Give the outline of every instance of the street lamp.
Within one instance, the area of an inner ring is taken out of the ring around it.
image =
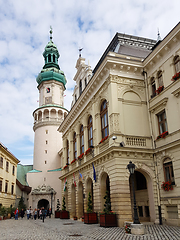
[[[133,191],[134,205],[134,224],[140,224],[138,215],[137,211],[136,200],[135,195],[134,180],[134,176],[135,164],[134,164],[130,161],[128,165],[127,166],[128,169],[130,173],[130,177],[132,174],[131,180],[132,178],[132,187]]]
[[[51,191],[51,215],[52,213],[52,201],[53,195],[53,191]]]

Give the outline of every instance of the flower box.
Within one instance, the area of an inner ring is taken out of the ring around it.
[[[69,211],[63,210],[61,211],[60,212],[60,219],[69,219]]]
[[[79,157],[78,155],[78,159],[81,160],[83,158],[84,154],[83,152]]]
[[[72,164],[76,161],[76,157],[72,162],[71,160],[71,164]]]
[[[84,223],[87,224],[97,224],[98,222],[98,220],[97,213],[93,212],[94,213],[84,213]]]
[[[171,80],[174,81],[175,81],[180,78],[180,72],[177,73],[173,76]]]
[[[156,140],[161,138],[165,138],[168,134],[168,131],[164,132],[158,136]]]
[[[163,182],[161,186],[163,190],[164,188],[164,192],[165,191],[173,190],[172,184],[173,183],[169,181],[167,182]]]
[[[60,211],[55,211],[55,218],[60,218]]]
[[[160,86],[157,90],[154,91],[158,94],[159,94],[164,90],[164,86]]]
[[[85,155],[86,155],[91,152],[91,148],[89,148],[85,151]]]
[[[117,227],[117,218],[116,214],[108,214],[104,213],[106,214],[100,214],[100,226],[103,227]]]
[[[100,144],[104,142],[109,136],[108,134],[107,136],[102,139],[99,143]]]

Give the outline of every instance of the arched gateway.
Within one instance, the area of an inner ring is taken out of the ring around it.
[[[55,208],[55,199],[56,191],[52,188],[50,186],[46,186],[44,183],[42,186],[39,186],[33,190],[31,194],[32,194],[32,206],[30,207],[34,208],[32,209],[44,207],[46,209],[53,207],[52,208],[54,212]]]

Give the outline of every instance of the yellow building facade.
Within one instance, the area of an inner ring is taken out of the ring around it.
[[[76,64],[77,73],[74,78],[76,82],[73,97],[72,108],[59,128],[63,135],[62,165],[63,172],[60,178],[63,183],[62,193],[65,197],[67,208],[70,212],[71,217],[76,216],[80,219],[87,210],[87,200],[89,191],[92,196],[94,211],[100,213],[104,208],[104,197],[107,189],[110,195],[112,211],[117,213],[118,226],[123,226],[125,221],[133,221],[133,205],[132,182],[126,165],[131,161],[136,165],[135,174],[135,190],[139,217],[141,221],[150,221],[156,223],[162,221],[180,226],[180,198],[179,193],[180,180],[179,176],[180,172],[180,133],[179,120],[180,112],[179,103],[180,81],[178,76],[180,63],[180,23],[161,41],[156,41],[149,39],[117,33],[103,54],[93,71],[85,63],[85,59],[80,56]],[[166,191],[161,185],[170,180],[173,190]]]
[[[17,163],[18,165],[19,161],[2,143],[0,143],[0,203],[2,206],[9,207],[12,205],[13,207],[15,206],[16,194],[16,185],[17,167]]]

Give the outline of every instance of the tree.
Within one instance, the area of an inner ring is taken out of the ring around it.
[[[92,213],[93,211],[93,205],[91,193],[89,191],[88,198],[88,204],[87,213]]]
[[[19,202],[18,207],[19,211],[23,210],[22,209],[26,210],[26,205],[24,204],[24,200],[22,196],[21,197],[21,198]]]
[[[64,211],[66,211],[66,205],[65,200],[65,196],[63,196],[63,200],[62,209]]]
[[[57,199],[57,203],[56,210],[58,213],[60,210],[60,203],[59,199]]]
[[[104,210],[103,209],[104,213],[109,214],[111,211],[111,204],[109,191],[106,191],[106,194],[104,198],[105,199]]]

